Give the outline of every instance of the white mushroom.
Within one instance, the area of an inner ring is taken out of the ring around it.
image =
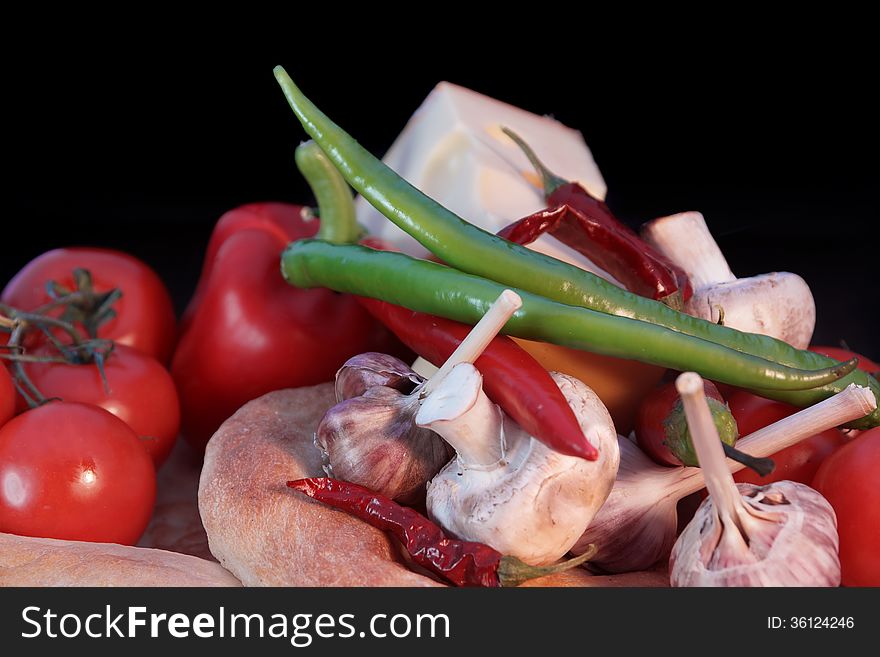
[[[607,497],[613,485],[619,462],[617,435],[610,416],[598,397],[584,383],[566,375],[553,372],[553,378],[572,407],[586,436],[599,452],[599,460],[591,461],[559,454],[527,434],[488,399],[482,389],[482,376],[471,364],[457,364],[423,403],[416,417],[416,424],[436,431],[455,448],[458,454],[428,485],[427,504],[429,515],[457,538],[482,542],[532,565],[549,564],[564,556],[579,538]]]
[[[685,311],[689,314],[747,332],[767,335],[783,340],[798,348],[805,348],[809,345],[815,324],[815,305],[810,289],[800,276],[787,272],[776,272],[740,279],[735,277],[721,251],[708,229],[700,212],[686,212],[652,220],[643,227],[641,236],[687,272],[695,292],[685,306]]]

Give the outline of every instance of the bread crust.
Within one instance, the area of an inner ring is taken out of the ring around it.
[[[29,586],[33,587],[72,586],[184,587],[189,586],[207,587],[240,586],[240,582],[217,563],[196,557],[162,550],[125,546],[116,544],[96,543],[27,537],[0,533],[0,586]]]

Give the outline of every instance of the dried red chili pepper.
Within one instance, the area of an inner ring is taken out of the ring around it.
[[[552,566],[537,567],[529,565],[510,555],[504,555],[485,544],[448,538],[440,527],[413,509],[401,505],[382,495],[358,485],[331,478],[306,478],[287,482],[288,486],[332,507],[345,511],[378,529],[389,532],[401,541],[414,562],[457,586],[505,587],[516,586],[528,580],[573,568],[587,561],[595,552],[595,546],[575,558]]]
[[[482,374],[485,393],[528,433],[559,453],[591,460],[598,459],[598,452],[585,436],[575,415],[559,388],[547,371],[527,352],[507,336],[497,335],[474,364]],[[472,328],[465,324],[408,309],[375,299],[358,297],[358,301],[405,345],[433,364],[439,366],[451,355]]]
[[[505,128],[504,132],[519,145],[541,176],[545,195],[549,208],[524,218],[503,229],[497,235],[522,245],[529,244],[543,234],[548,232],[565,244],[574,249],[614,276],[632,292],[661,301],[679,310],[693,293],[689,279],[684,271],[638,237],[636,233],[617,219],[604,202],[594,197],[579,184],[562,179],[548,170],[531,149],[518,135]]]

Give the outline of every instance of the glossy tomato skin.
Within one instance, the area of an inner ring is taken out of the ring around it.
[[[332,381],[338,368],[349,357],[369,350],[404,355],[401,345],[351,297],[323,289],[298,289],[285,282],[280,271],[280,255],[290,241],[315,235],[318,221],[304,222],[299,206],[276,203],[246,205],[226,213],[219,221],[210,241],[200,283],[182,321],[183,330],[172,363],[172,373],[180,395],[182,411],[182,434],[200,450],[220,424],[246,402],[274,390]]]
[[[2,427],[9,419],[13,417],[16,411],[16,391],[10,374],[4,365],[0,362],[0,427]]]
[[[128,425],[105,410],[92,405],[66,402],[51,402],[14,418],[0,429],[0,532],[31,536],[133,545],[138,541],[150,518],[155,498],[155,472],[151,460]]]
[[[179,400],[173,380],[167,370],[155,359],[135,349],[121,345],[117,345],[105,360],[104,367],[107,383],[106,390],[97,365],[93,364],[29,363],[23,366],[32,381],[45,397],[94,404],[107,410],[126,422],[141,439],[141,444],[151,457],[156,468],[164,462],[176,441],[180,426]],[[53,354],[48,348],[42,347],[32,353],[37,356]]]
[[[830,456],[821,465],[811,485],[831,503],[837,516],[842,576],[842,584],[846,586],[880,586],[880,482],[880,427],[864,432]]]
[[[830,429],[805,439],[771,456],[775,464],[775,470],[764,478],[749,469],[743,469],[733,475],[737,482],[751,483],[761,485],[783,480],[791,480],[809,485],[822,462],[845,442],[845,436],[836,429]],[[784,403],[765,399],[738,389],[728,397],[728,405],[736,420],[742,437],[797,412],[801,409]]]
[[[117,251],[106,249],[77,247],[57,249],[42,254],[27,264],[7,285],[0,296],[3,302],[23,310],[32,310],[50,301],[46,288],[48,281],[55,281],[69,289],[74,288],[73,271],[78,268],[85,269],[91,273],[95,291],[104,292],[119,287],[123,296],[114,303],[116,316],[99,327],[98,337],[112,339],[118,343],[138,349],[164,363],[171,357],[176,335],[176,323],[173,306],[168,291],[156,273],[147,265],[133,256]]]

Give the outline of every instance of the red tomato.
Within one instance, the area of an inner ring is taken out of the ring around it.
[[[0,532],[30,536],[112,543],[133,544],[140,538],[150,518],[155,498],[156,483],[153,465],[135,433],[122,421],[103,409],[85,403],[51,402],[14,418],[0,429]]]
[[[764,478],[747,468],[734,474],[735,481],[764,485],[774,481],[791,480],[809,485],[822,461],[845,442],[845,437],[836,429],[830,429],[805,439],[771,456],[775,464],[775,470]],[[742,437],[802,410],[784,403],[765,399],[741,390],[738,390],[728,397],[728,404],[737,422]]]
[[[820,467],[812,484],[831,504],[837,516],[842,576],[842,583],[847,586],[880,586],[880,478],[880,427],[864,432],[826,459]]]
[[[106,391],[97,364],[27,363],[24,367],[31,380],[46,398],[57,397],[65,401],[89,403],[102,407],[127,423],[141,439],[141,443],[158,468],[168,455],[178,435],[180,423],[179,401],[174,383],[170,375],[158,361],[132,348],[118,344],[105,360],[104,369],[109,390]],[[37,356],[54,354],[44,346],[32,353]]]
[[[4,365],[0,362],[0,427],[8,420],[14,416],[16,408],[16,391],[10,374]]]
[[[32,310],[50,301],[46,288],[48,281],[55,281],[69,289],[74,287],[73,272],[77,267],[91,272],[95,291],[104,292],[118,287],[123,295],[113,304],[117,315],[99,327],[98,337],[112,339],[118,343],[136,348],[166,364],[170,357],[174,346],[176,328],[174,312],[170,296],[156,273],[141,261],[125,253],[105,249],[87,248],[64,248],[46,252],[30,262],[10,281],[0,296],[3,302],[22,310]]]
[[[637,412],[635,429],[637,441],[642,450],[656,462],[661,465],[678,466],[682,465],[682,461],[673,453],[668,445],[668,439],[666,423],[681,398],[673,381],[664,384],[654,390],[644,399]],[[704,379],[704,390],[707,398],[715,400],[724,404],[724,400],[715,385],[710,381]],[[736,438],[735,427],[727,426],[734,432],[729,434],[731,442]],[[694,451],[691,444],[689,451]]]
[[[846,361],[854,357],[859,357],[858,369],[862,370],[871,374],[880,373],[880,365],[860,354],[842,348],[822,346],[810,346],[809,350],[829,357],[841,361]]]

